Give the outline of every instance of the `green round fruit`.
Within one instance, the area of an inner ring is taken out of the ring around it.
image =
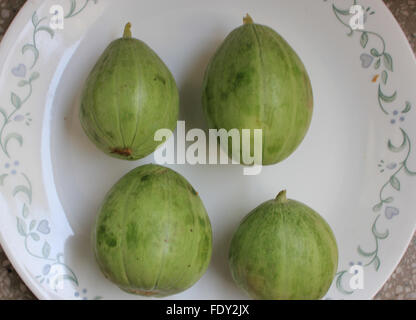
[[[126,175],[109,191],[100,209],[93,232],[96,258],[104,275],[126,292],[147,296],[161,297],[178,293],[192,286],[205,272],[209,264],[212,250],[212,234],[210,221],[203,204],[197,192],[181,175],[170,169],[155,165],[146,165],[137,168]]]
[[[179,111],[179,95],[175,80],[167,67],[154,51],[142,41],[132,38],[129,23],[126,27],[123,38],[113,41],[102,55],[94,67],[87,80],[82,96],[80,112],[80,121],[85,132],[90,139],[97,147],[110,156],[127,160],[135,160],[143,158],[152,153],[160,143],[154,140],[154,133],[160,129],[175,129]]]
[[[263,129],[262,164],[267,165],[278,163],[293,153],[303,140],[310,126],[313,110],[313,94],[310,80],[304,65],[296,53],[284,39],[272,29],[264,25],[254,24],[252,19],[247,15],[244,25],[231,32],[211,60],[205,74],[203,93],[203,106],[208,122],[209,128],[214,129],[239,130],[242,138],[242,129],[251,129],[251,150],[253,150],[254,129]],[[237,155],[243,160],[241,153],[243,149],[240,139],[240,154],[233,153],[229,144],[229,156],[235,159]]]
[[[286,199],[286,191],[283,191],[273,200],[264,203],[252,211],[242,222],[233,237],[229,254],[229,259],[232,276],[238,286],[255,299],[272,300],[309,300],[322,298],[327,292],[334,278],[338,264],[338,251],[336,241],[332,231],[329,226],[321,216],[309,207],[299,202]]]

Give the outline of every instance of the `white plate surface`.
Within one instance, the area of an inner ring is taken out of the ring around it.
[[[416,101],[416,65],[414,55],[396,21],[381,1],[359,1],[366,11],[365,30],[350,32],[348,9],[355,1],[214,0],[134,1],[34,0],[27,2],[11,26],[0,47],[0,236],[1,244],[24,281],[40,299],[139,299],[121,291],[102,276],[94,260],[90,243],[90,231],[98,208],[106,192],[124,174],[136,166],[154,161],[153,155],[141,161],[131,163],[109,158],[96,149],[83,133],[78,120],[79,95],[88,73],[109,42],[120,37],[125,22],[132,21],[134,35],[149,44],[161,57],[173,72],[181,92],[181,120],[186,120],[187,129],[206,127],[200,101],[203,74],[209,59],[228,33],[242,23],[242,18],[248,11],[257,22],[271,26],[287,40],[303,60],[312,80],[315,98],[315,110],[311,128],[300,148],[288,159],[277,165],[264,168],[261,176],[245,177],[241,166],[204,166],[176,165],[172,166],[192,183],[202,197],[212,222],[214,239],[212,262],[206,274],[194,287],[172,298],[181,299],[241,299],[246,297],[233,283],[228,269],[227,254],[230,239],[240,220],[257,205],[272,198],[283,188],[287,188],[289,197],[302,201],[321,213],[334,230],[340,250],[339,271],[327,296],[333,299],[368,299],[374,296],[395,268],[408,245],[416,225],[413,202],[416,191],[416,121],[414,105]],[[349,285],[351,264],[362,264],[365,276],[364,289],[352,289]],[[64,30],[50,30],[50,6],[58,3],[64,10]]]

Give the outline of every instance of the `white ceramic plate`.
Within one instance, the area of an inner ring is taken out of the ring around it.
[[[244,177],[241,166],[201,166],[179,165],[172,167],[184,175],[200,193],[212,220],[214,239],[212,262],[206,274],[194,287],[172,298],[183,299],[238,299],[246,297],[233,283],[228,270],[227,255],[229,241],[240,220],[257,205],[272,198],[283,188],[287,188],[289,197],[305,202],[324,216],[334,230],[340,250],[339,272],[326,298],[365,299],[373,297],[396,267],[410,240],[416,225],[413,202],[416,189],[416,151],[416,118],[412,104],[416,103],[416,65],[414,56],[399,26],[381,1],[359,1],[366,11],[365,31],[350,31],[348,9],[355,1],[213,0],[137,1],[31,0],[23,7],[1,43],[0,52],[0,234],[1,244],[23,280],[40,299],[139,298],[124,293],[102,276],[93,258],[89,234],[99,205],[108,189],[124,174],[136,166],[153,161],[153,156],[135,163],[111,159],[96,149],[83,133],[78,120],[78,102],[81,89],[88,73],[109,42],[121,36],[124,24],[132,21],[134,35],[148,43],[162,58],[173,72],[181,92],[181,120],[187,120],[187,128],[204,128],[205,124],[200,105],[202,79],[207,62],[228,33],[242,23],[242,18],[248,11],[257,22],[271,26],[285,38],[298,53],[309,71],[315,95],[315,111],[311,128],[301,147],[287,161],[265,168],[260,176]],[[50,30],[50,7],[54,4],[62,5],[65,17],[63,30]],[[364,289],[351,289],[350,284],[350,264],[361,264],[364,269]]]

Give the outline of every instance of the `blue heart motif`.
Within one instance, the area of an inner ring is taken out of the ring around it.
[[[395,169],[397,166],[397,164],[395,163],[391,163],[387,165],[387,168],[391,170]]]
[[[44,266],[42,270],[43,275],[46,275],[44,276],[48,275],[51,269],[51,265],[48,264]]]
[[[42,220],[39,224],[37,228],[37,231],[43,234],[45,234],[45,235],[50,233],[50,231],[49,222],[46,220]]]
[[[390,220],[395,216],[399,215],[400,212],[398,208],[392,207],[386,207],[385,212],[385,214],[386,218]]]
[[[22,115],[17,115],[14,117],[14,121],[19,122],[21,122],[26,118]]]
[[[23,64],[19,64],[18,66],[12,69],[12,74],[17,77],[24,78],[26,75],[27,70],[25,65]]]
[[[371,65],[374,59],[372,56],[367,54],[363,53],[360,57],[362,67],[365,68],[369,68]]]

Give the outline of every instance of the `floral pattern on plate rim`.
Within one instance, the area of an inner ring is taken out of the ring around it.
[[[351,17],[349,8],[353,5],[359,5],[357,0],[353,0],[348,8],[342,9],[337,6],[335,0],[332,4],[332,10],[336,18],[341,24],[347,28],[347,36],[352,37],[357,33],[360,35],[359,40],[361,48],[370,52],[364,52],[359,56],[362,68],[368,69],[372,66],[377,73],[372,79],[373,84],[378,82],[377,93],[377,101],[379,109],[388,119],[392,125],[405,121],[406,116],[412,109],[412,105],[408,100],[400,110],[389,108],[385,106],[396,101],[398,97],[398,91],[396,90],[390,94],[386,94],[390,75],[394,72],[394,61],[392,55],[388,53],[386,43],[382,35],[376,32],[368,30],[353,30],[346,20]],[[399,215],[400,209],[393,205],[395,200],[390,192],[400,192],[401,188],[400,174],[403,173],[407,176],[416,176],[416,171],[410,170],[408,161],[412,151],[412,145],[410,137],[404,128],[399,127],[402,137],[402,143],[398,146],[393,143],[391,139],[388,139],[387,146],[388,150],[393,153],[405,153],[404,159],[399,164],[394,162],[387,164],[382,159],[378,165],[381,174],[388,170],[392,170],[392,173],[381,187],[378,193],[379,201],[373,206],[372,211],[377,214],[371,226],[371,233],[375,243],[373,249],[365,249],[359,244],[357,248],[357,253],[361,258],[366,260],[365,264],[359,261],[358,265],[365,267],[373,266],[376,273],[381,265],[381,260],[379,254],[380,242],[388,238],[391,232],[387,229],[381,232],[376,228],[379,221],[383,216],[380,212],[384,208],[384,218],[390,220]],[[346,269],[340,271],[336,274],[335,283],[337,290],[343,294],[350,295],[355,291],[346,289],[343,280],[344,276],[350,272]],[[374,37],[380,43],[380,47],[367,48],[370,37]],[[363,8],[365,13],[365,21],[375,14],[371,7]],[[354,265],[353,261],[349,265]]]
[[[10,110],[0,108],[0,151],[6,160],[4,173],[0,173],[0,186],[4,186],[6,182],[12,182],[10,178],[14,177],[15,185],[12,189],[12,196],[16,197],[20,193],[27,199],[22,203],[20,217],[17,217],[17,232],[22,237],[27,254],[45,263],[40,274],[35,277],[39,283],[48,285],[53,291],[58,292],[64,282],[70,282],[74,288],[74,299],[88,300],[87,289],[81,287],[77,276],[70,266],[65,263],[62,252],[52,256],[52,247],[46,238],[51,232],[48,219],[43,219],[39,221],[30,218],[33,190],[29,175],[19,170],[19,160],[13,160],[8,147],[10,142],[14,140],[19,146],[23,148],[24,139],[22,135],[11,130],[10,124],[23,122],[29,127],[32,121],[31,113],[22,113],[22,109],[32,96],[33,90],[33,84],[40,76],[39,71],[34,71],[41,53],[37,44],[37,36],[41,33],[47,33],[52,40],[55,35],[55,31],[49,25],[47,16],[39,18],[37,9],[33,14],[31,20],[33,31],[31,41],[22,46],[21,51],[22,56],[31,53],[33,58],[31,65],[20,64],[11,70],[12,76],[19,79],[17,85],[20,91],[25,90],[25,95],[18,94],[14,90],[10,94]],[[85,10],[90,2],[97,4],[98,0],[85,0],[81,7],[76,0],[69,0],[69,9],[64,18],[69,19],[78,15]],[[30,242],[43,243],[39,252],[31,249]],[[101,296],[95,296],[91,299],[101,299]],[[20,177],[20,183],[15,177]]]
[[[22,148],[24,140],[20,134],[9,130],[11,123],[23,122],[29,127],[32,121],[31,114],[20,112],[31,97],[33,92],[33,84],[40,76],[40,72],[32,71],[36,66],[40,53],[36,40],[37,33],[47,32],[52,40],[56,32],[44,23],[48,17],[39,18],[37,10],[32,15],[33,34],[32,41],[23,45],[20,52],[24,56],[29,50],[33,56],[33,61],[31,67],[21,64],[11,69],[12,76],[20,79],[17,84],[20,90],[26,89],[26,94],[22,96],[14,92],[10,92],[10,112],[0,107],[0,152],[4,155],[7,162],[4,167],[4,173],[0,174],[0,187],[4,185],[10,178],[20,176],[22,182],[16,184],[12,191],[12,196],[15,197],[19,194],[23,194],[27,200],[21,205],[21,216],[17,218],[17,231],[23,239],[25,248],[28,254],[34,258],[44,261],[42,272],[36,278],[40,284],[47,283],[53,290],[57,291],[60,283],[67,281],[71,282],[75,287],[74,298],[86,300],[88,290],[79,286],[78,278],[70,266],[63,261],[63,254],[59,253],[52,257],[52,247],[45,238],[51,231],[48,219],[38,221],[30,218],[30,206],[32,202],[32,184],[27,174],[18,170],[19,160],[13,160],[8,149],[9,143],[14,140]],[[367,30],[353,30],[345,20],[350,16],[349,8],[341,9],[333,1],[332,10],[337,20],[348,29],[347,35],[352,38],[355,33],[360,33],[360,45],[363,50],[368,49],[367,45],[371,36],[380,41],[380,48],[371,48],[369,52],[362,53],[359,58],[362,67],[367,69],[372,66],[378,73],[371,81],[378,84],[377,99],[379,108],[389,119],[391,124],[404,122],[406,114],[412,110],[411,102],[405,101],[403,109],[391,111],[386,105],[392,103],[397,100],[398,94],[397,90],[390,94],[385,94],[390,74],[394,71],[393,58],[387,51],[387,47],[384,38],[378,33]],[[383,216],[380,212],[384,207],[384,219],[391,220],[401,212],[394,204],[394,196],[386,195],[389,188],[398,193],[401,189],[400,174],[404,173],[408,176],[416,176],[416,172],[409,168],[408,162],[412,149],[412,144],[408,134],[401,126],[400,129],[403,139],[399,147],[388,140],[387,147],[390,152],[399,153],[406,151],[404,160],[400,163],[392,163],[386,164],[382,159],[378,165],[382,174],[386,169],[394,170],[386,182],[379,190],[379,202],[374,205],[373,210],[377,215],[371,227],[371,233],[375,242],[375,247],[369,251],[358,245],[357,252],[361,258],[368,262],[357,262],[364,267],[373,266],[375,271],[379,270],[381,263],[379,252],[380,241],[387,239],[389,235],[389,229],[381,232],[377,229],[377,223]],[[69,19],[79,15],[92,1],[95,5],[99,0],[85,0],[82,6],[78,7],[77,0],[69,0],[70,8],[64,19]],[[344,287],[343,279],[349,270],[340,270],[336,275],[335,282],[338,291],[347,295],[353,294],[355,290],[349,290]],[[43,241],[41,252],[35,252],[31,250],[29,245],[30,241],[38,242]],[[369,6],[365,10],[365,20],[374,13]],[[351,5],[357,5],[359,1],[353,0]],[[100,295],[92,299],[102,299]]]

